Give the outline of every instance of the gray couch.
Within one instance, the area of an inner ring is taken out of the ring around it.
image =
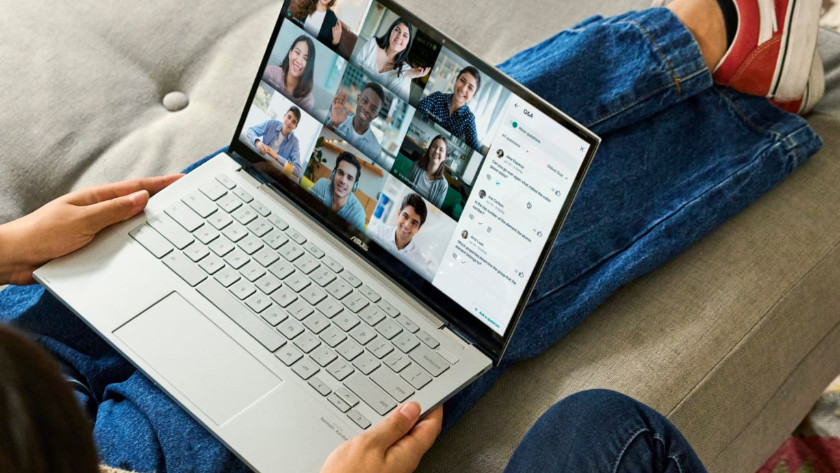
[[[808,119],[825,141],[824,149],[767,195],[663,267],[623,288],[549,352],[513,367],[454,428],[442,436],[421,465],[422,472],[447,471],[478,472],[501,471],[520,438],[539,415],[556,400],[582,389],[600,387],[620,390],[663,412],[681,429],[711,471],[754,471],[784,441],[840,367],[840,152],[840,34],[824,31],[819,44],[829,72],[828,97]],[[182,2],[76,2],[0,0],[0,121],[5,149],[0,162],[0,222],[14,218],[73,188],[108,181],[177,171],[196,159],[228,144],[280,6],[269,0]],[[428,11],[429,21],[490,62],[496,62],[595,12],[608,15],[647,5],[639,0],[576,2],[567,1],[483,2],[480,7],[462,5],[454,15],[443,0],[405,0],[406,5]],[[190,104],[182,111],[163,98],[173,91],[185,92]]]

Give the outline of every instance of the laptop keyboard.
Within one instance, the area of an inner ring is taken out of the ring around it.
[[[372,424],[356,407],[362,402],[383,416],[430,383],[458,360],[451,354],[437,352],[440,343],[333,258],[225,175],[219,175],[131,232],[130,236],[236,323],[336,408],[364,430]]]

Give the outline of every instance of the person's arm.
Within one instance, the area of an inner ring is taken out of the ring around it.
[[[0,284],[33,284],[32,272],[46,262],[72,252],[88,244],[96,234],[106,227],[133,217],[145,207],[150,196],[164,188],[182,176],[181,174],[128,181],[84,189],[57,198],[30,214],[0,226]]]
[[[268,121],[261,123],[247,129],[246,136],[250,143],[256,147],[257,143],[258,137],[264,136],[266,128]]]
[[[477,132],[474,115],[470,114],[468,119],[464,126],[463,132],[464,138],[468,145],[474,149],[480,151],[480,144],[478,140]]]
[[[410,473],[416,469],[422,457],[431,447],[441,430],[442,418],[442,407],[436,408],[419,422],[420,407],[417,403],[411,402],[392,412],[376,426],[344,443],[333,451],[322,468],[321,473]]]
[[[292,148],[291,152],[289,153],[288,160],[292,162],[293,166],[293,175],[301,176],[302,166],[299,147],[299,143],[297,139],[295,139]]]
[[[435,180],[435,184],[433,186],[434,194],[432,199],[430,199],[436,207],[441,208],[445,199],[448,189],[448,184],[445,178]]]

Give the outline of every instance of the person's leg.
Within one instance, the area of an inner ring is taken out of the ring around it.
[[[619,393],[603,390],[593,390],[578,393],[558,402],[543,414],[525,436],[506,467],[506,473],[575,471],[582,472],[663,472],[685,473],[706,471],[696,454],[681,433],[663,416],[647,406]]]

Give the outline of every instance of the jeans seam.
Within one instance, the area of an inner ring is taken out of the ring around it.
[[[617,456],[616,460],[613,464],[613,473],[617,473],[619,464],[624,455],[632,442],[642,433],[650,430],[645,427],[641,427],[632,433],[631,435],[624,444]]]
[[[653,45],[657,53],[662,59],[669,70],[677,90],[678,96],[682,96],[682,89],[679,78],[676,73],[676,72],[665,54],[663,53],[661,48],[648,31],[641,23],[635,20],[624,22],[633,24],[642,31],[642,32]]]

